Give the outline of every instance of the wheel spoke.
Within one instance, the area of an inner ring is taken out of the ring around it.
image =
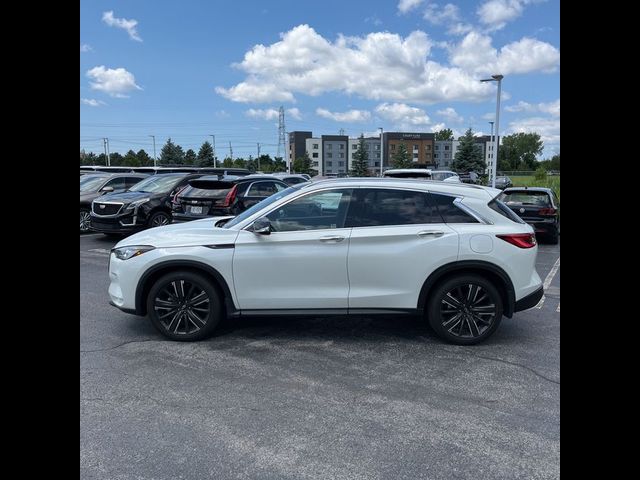
[[[482,319],[482,318],[476,315],[472,314],[472,317],[476,320],[487,326],[491,325],[491,321],[489,320]]]
[[[480,335],[480,331],[476,322],[473,316],[468,316],[467,318],[467,322],[469,326],[470,332],[472,336],[476,337]]]
[[[179,324],[179,322],[180,312],[176,312],[174,316],[171,321],[167,327],[167,330],[170,331],[172,330],[172,327],[176,321],[177,319]]]
[[[161,298],[156,298],[155,302],[155,306],[158,308],[169,309],[173,309],[179,305],[179,303],[177,302],[167,300],[159,299]]]
[[[199,294],[197,295],[187,302],[188,305],[193,307],[203,304],[201,303],[209,302],[209,298],[205,291],[204,290]]]
[[[488,298],[488,295],[486,293],[482,293],[484,294],[479,298],[475,300],[472,304],[472,305],[476,305],[480,303],[487,298]]]
[[[453,316],[449,319],[442,323],[443,327],[447,328],[453,323],[454,323],[449,329],[454,327],[458,325],[458,322],[455,321],[461,319],[462,314],[463,313],[459,312],[457,314]]]
[[[477,306],[471,307],[470,310],[475,313],[488,313],[493,314],[495,310],[495,305],[493,304],[489,304],[491,305]]]
[[[188,317],[193,324],[199,329],[205,326],[205,322],[202,320],[190,310],[187,310],[187,313]]]
[[[177,309],[173,309],[168,312],[162,315],[159,315],[158,318],[161,319],[167,318],[167,317],[171,315],[175,315],[178,311]]]
[[[450,291],[449,291],[443,299],[442,302],[452,307],[457,310],[462,307],[462,305],[459,300],[452,296]]]

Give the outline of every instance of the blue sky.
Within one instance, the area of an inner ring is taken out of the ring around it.
[[[277,110],[281,104],[285,109],[286,130],[312,130],[315,136],[338,133],[341,128],[348,135],[375,134],[380,126],[386,131],[431,132],[447,126],[458,136],[470,127],[487,135],[495,115],[496,84],[478,82],[494,73],[504,73],[500,134],[534,131],[541,134],[545,143],[544,158],[560,151],[559,106],[559,0],[492,0],[437,2],[422,0],[363,1],[240,0],[228,1],[163,0],[147,1],[82,0],[80,7],[80,148],[97,153],[103,152],[102,137],[108,137],[112,153],[143,149],[153,154],[151,135],[155,135],[158,152],[168,137],[184,147],[196,150],[214,133],[218,158],[228,156],[230,141],[234,157],[256,155],[256,143],[261,142],[261,153],[277,153]]]

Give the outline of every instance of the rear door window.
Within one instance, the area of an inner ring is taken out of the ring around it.
[[[251,185],[248,190],[246,196],[251,197],[266,197],[285,189],[281,186],[272,181],[259,181],[261,182],[256,182]]]
[[[423,224],[441,222],[436,210],[431,205],[428,198],[428,193],[407,190],[391,189],[358,189],[354,192],[355,200],[350,207],[346,226],[353,227],[362,227],[377,226]]]

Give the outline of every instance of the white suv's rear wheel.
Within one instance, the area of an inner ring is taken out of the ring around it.
[[[165,275],[158,279],[152,287],[147,298],[147,310],[154,326],[164,335],[172,340],[187,341],[199,340],[208,337],[220,322],[222,309],[219,295],[208,279],[201,275],[190,271],[176,271]]]
[[[431,292],[427,310],[427,315],[431,326],[439,336],[449,342],[461,345],[469,345],[478,343],[484,340],[494,333],[500,322],[503,314],[503,305],[501,295],[492,283],[481,276],[469,274],[464,274],[459,276],[451,277],[438,285]]]

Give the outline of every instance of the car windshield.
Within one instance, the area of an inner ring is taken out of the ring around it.
[[[512,191],[510,192],[505,192],[500,199],[501,200],[508,205],[525,205],[546,206],[550,205],[549,195],[545,192],[517,191]]]
[[[80,180],[80,192],[89,192],[97,190],[100,186],[105,181],[107,177],[103,176],[93,176],[87,175],[89,176],[83,176]]]
[[[139,182],[130,188],[129,191],[135,191],[153,193],[169,193],[174,188],[176,181],[185,176],[184,174],[161,174],[157,175],[154,175]]]
[[[299,190],[299,189],[306,184],[297,184],[272,195],[259,202],[231,220],[220,228],[229,228],[240,223],[257,212],[290,194]]]

